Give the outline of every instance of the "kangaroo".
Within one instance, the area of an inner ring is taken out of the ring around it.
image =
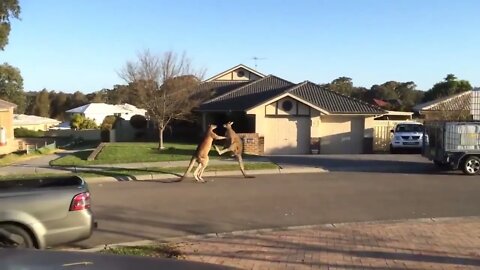
[[[223,125],[226,129],[226,133],[227,141],[224,149],[220,150],[218,148],[216,145],[214,145],[215,149],[218,153],[220,155],[221,155],[227,152],[232,152],[233,156],[235,156],[239,164],[241,172],[245,178],[254,178],[254,176],[250,176],[246,174],[244,167],[242,156],[243,148],[243,144],[241,139],[240,138],[232,128],[233,122],[227,122],[229,123]]]
[[[205,169],[208,165],[209,159],[208,155],[212,145],[213,140],[219,140],[226,139],[226,137],[220,136],[214,133],[214,131],[218,126],[211,124],[208,128],[201,143],[197,147],[190,161],[190,163],[186,171],[179,181],[183,180],[193,168],[197,161],[198,165],[194,172],[194,177],[197,182],[206,182],[202,177],[203,173]]]

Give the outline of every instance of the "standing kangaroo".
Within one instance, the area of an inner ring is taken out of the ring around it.
[[[214,146],[219,155],[221,155],[227,152],[232,152],[233,154],[236,158],[239,164],[241,172],[245,178],[254,178],[254,176],[250,176],[245,173],[245,171],[242,156],[243,148],[243,144],[241,139],[232,128],[233,122],[227,122],[229,123],[223,125],[226,129],[226,134],[227,140],[225,148],[223,150],[219,150],[217,146],[215,144]]]
[[[218,127],[212,124],[208,126],[207,132],[206,132],[202,141],[197,147],[192,157],[189,165],[186,171],[179,181],[182,181],[188,174],[192,169],[197,161],[198,165],[194,172],[194,177],[197,182],[206,182],[202,177],[203,173],[205,169],[208,165],[209,159],[208,155],[212,145],[213,140],[219,140],[226,139],[226,137],[220,136],[212,132]]]

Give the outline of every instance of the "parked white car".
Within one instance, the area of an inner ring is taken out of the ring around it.
[[[390,152],[394,154],[402,150],[421,150],[423,146],[423,131],[424,127],[421,123],[411,122],[398,123],[393,130],[390,130],[393,134],[390,145]]]

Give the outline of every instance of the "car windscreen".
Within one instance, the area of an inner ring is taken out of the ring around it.
[[[423,132],[423,127],[422,125],[406,124],[400,124],[396,126],[395,132]]]

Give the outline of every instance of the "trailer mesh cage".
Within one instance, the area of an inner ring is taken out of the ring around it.
[[[424,129],[424,146],[423,155],[431,159],[434,159],[440,157],[446,152],[457,152],[480,151],[480,121],[457,122],[445,121],[433,121],[429,122],[425,122]]]

